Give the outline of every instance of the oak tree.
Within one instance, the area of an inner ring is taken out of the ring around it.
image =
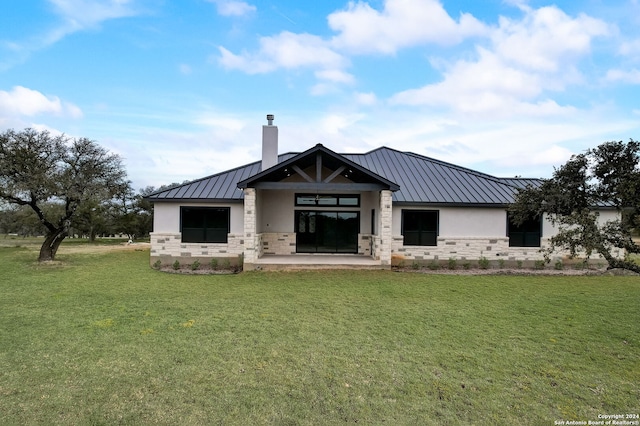
[[[558,233],[551,238],[549,247],[544,251],[547,259],[557,249],[567,250],[572,257],[585,255],[587,259],[595,253],[603,257],[608,263],[608,268],[622,268],[640,273],[640,267],[630,256],[640,254],[640,246],[633,240],[633,232],[640,229],[640,142],[631,140],[627,143],[620,141],[606,142],[581,154],[572,156],[567,163],[556,169],[550,179],[546,179],[537,187],[530,186],[520,191],[510,209],[510,215],[515,223],[522,223],[531,217],[540,217],[544,214],[558,229]],[[600,212],[611,208],[618,212],[617,219],[604,221],[600,216]],[[616,257],[615,252],[625,253]]]
[[[0,134],[0,198],[6,202],[20,206],[28,206],[35,214],[46,230],[45,238],[39,253],[39,261],[53,260],[62,241],[67,236],[74,216],[84,204],[110,199],[130,187],[120,156],[110,153],[95,142],[86,138],[70,138],[63,135],[54,136],[50,132],[26,129],[22,131],[9,130]]]

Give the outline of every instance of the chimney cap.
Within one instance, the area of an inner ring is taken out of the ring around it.
[[[274,116],[273,114],[267,114],[266,119],[267,117],[268,125],[272,125],[273,124]]]

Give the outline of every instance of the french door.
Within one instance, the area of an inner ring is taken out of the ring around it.
[[[358,253],[358,237],[360,221],[359,212],[330,211],[304,211],[300,210],[295,212],[296,234],[296,252],[301,253]]]

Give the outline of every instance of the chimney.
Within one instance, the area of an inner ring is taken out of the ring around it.
[[[274,115],[269,113],[267,116],[268,125],[263,125],[262,132],[262,171],[274,166],[278,163],[278,127],[273,125]]]

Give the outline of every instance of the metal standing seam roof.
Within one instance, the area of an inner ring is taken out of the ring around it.
[[[339,154],[344,158],[398,185],[400,189],[393,193],[393,202],[403,204],[481,205],[504,205],[512,203],[519,188],[540,185],[541,179],[521,178],[500,178],[428,157],[413,153],[398,151],[385,146],[363,154]],[[147,198],[151,201],[201,201],[238,202],[243,199],[243,192],[237,188],[237,184],[261,172],[261,162],[257,161],[252,163],[151,194]],[[300,153],[286,153],[278,156],[278,164],[294,159]]]

